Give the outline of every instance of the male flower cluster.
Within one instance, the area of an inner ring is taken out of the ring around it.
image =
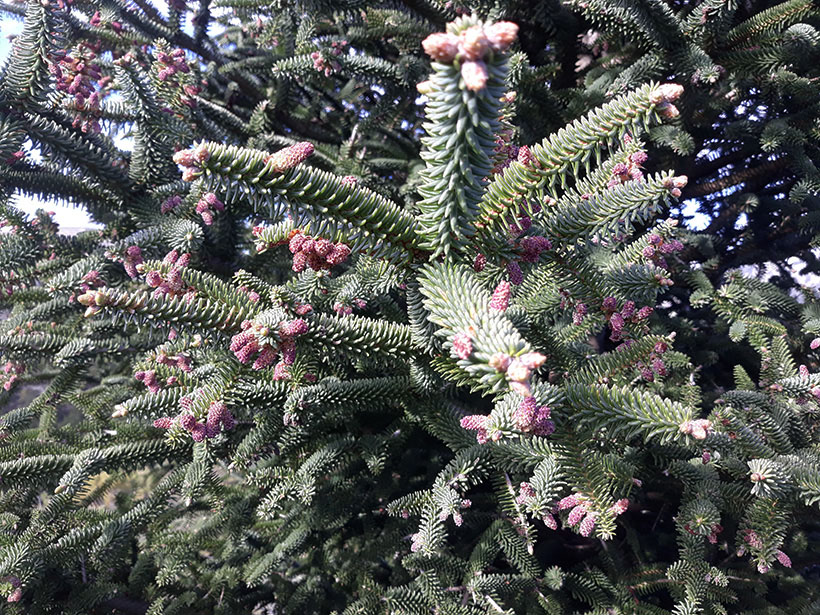
[[[89,21],[89,25],[96,28],[102,25],[102,17],[100,11],[96,11],[92,16]],[[118,21],[112,21],[108,24],[111,29],[118,34],[122,32],[123,29],[122,24]]]
[[[23,374],[25,370],[25,366],[21,363],[11,361],[7,361],[3,367],[2,373],[0,373],[0,382],[2,382],[2,386],[5,391],[9,391],[17,380],[21,374]]]
[[[276,173],[280,173],[293,168],[311,156],[314,152],[314,147],[312,143],[308,142],[301,142],[282,149],[265,157],[264,160],[265,164],[270,166],[271,170]]]
[[[175,163],[183,168],[182,180],[190,182],[202,174],[202,165],[210,159],[210,152],[205,144],[202,143],[192,148],[178,151],[174,154],[173,159]]]
[[[322,51],[315,51],[310,54],[315,69],[319,72],[323,72],[326,76],[330,76],[332,73],[340,70],[341,66],[339,62],[332,59],[328,59]],[[331,42],[329,52],[331,56],[338,57],[343,53],[346,46],[349,43],[345,40]]]
[[[78,113],[72,124],[74,128],[79,127],[84,132],[98,133],[101,129],[98,119],[100,112],[100,95],[97,84],[101,77],[101,68],[95,61],[100,48],[99,43],[93,44],[81,41],[71,55],[65,50],[60,50],[53,53],[50,60],[49,72],[55,77],[57,90],[65,92],[73,97],[73,101]]]
[[[214,214],[215,212],[223,212],[225,207],[219,198],[212,192],[206,192],[197,203],[195,210],[202,218],[203,222],[209,226],[213,224]]]
[[[170,355],[163,350],[159,350],[155,357],[155,361],[159,364],[179,369],[187,374],[192,371],[191,358],[184,354]]]
[[[104,281],[97,270],[91,270],[84,275],[81,279],[80,288],[83,293],[87,292],[92,289],[104,286]]]
[[[165,275],[157,270],[150,270],[145,272],[147,285],[155,289],[153,293],[153,297],[168,296],[184,296],[188,304],[196,298],[196,290],[186,285],[182,278],[182,270],[190,263],[190,254],[186,253],[180,256],[176,250],[172,250],[163,258],[163,264],[172,266]]]
[[[497,286],[492,295],[489,305],[491,310],[499,312],[505,312],[509,306],[511,291],[511,287],[510,283],[506,281],[502,281]]]
[[[532,372],[545,363],[546,357],[540,353],[530,352],[515,358],[503,353],[494,353],[488,364],[499,372],[505,372],[511,389],[525,398],[518,406],[513,417],[517,428],[523,432],[541,436],[547,436],[554,432],[554,424],[549,420],[550,408],[546,406],[538,406],[536,400],[532,397],[530,380]],[[490,415],[465,415],[460,421],[461,428],[476,431],[476,438],[479,444],[483,444],[491,439],[495,441],[501,438],[501,432],[496,430],[490,433]],[[460,358],[468,358],[472,352],[472,342],[469,333],[455,334],[453,341],[453,352]]]
[[[546,359],[545,355],[535,352],[528,352],[516,358],[504,353],[496,353],[490,357],[489,366],[499,372],[505,373],[507,379],[512,390],[526,397],[531,394],[530,379],[532,372],[542,366]],[[452,347],[452,352],[457,359],[468,360],[473,353],[473,338],[476,330],[469,328],[468,330],[455,333],[451,341]],[[505,287],[501,285],[495,294],[495,299],[491,301],[491,308],[497,311],[508,298],[504,299]]]
[[[307,266],[315,271],[328,270],[344,261],[349,257],[351,250],[346,244],[339,242],[335,243],[323,238],[313,238],[297,229],[292,235],[288,243],[289,250],[293,255],[292,269],[296,272],[303,272]]]
[[[552,248],[552,244],[546,237],[534,235],[525,237],[519,240],[517,248],[520,254],[521,261],[528,263],[536,263],[543,252]]]
[[[712,544],[717,544],[719,534],[723,532],[724,529],[722,525],[716,523],[704,528],[703,529],[709,532],[706,536],[709,543]],[[691,525],[687,523],[682,528],[690,534],[698,536],[704,534],[692,529]]]
[[[624,328],[627,323],[637,324],[648,318],[654,311],[652,307],[648,306],[643,307],[637,310],[634,301],[625,301],[619,312],[617,306],[617,298],[610,296],[603,299],[601,310],[605,315],[609,323],[611,331],[610,339],[613,341],[618,341],[622,339],[624,334]]]
[[[672,103],[680,97],[684,90],[683,86],[672,83],[660,84],[650,95],[650,102],[655,105],[655,109],[663,118],[672,119],[679,115],[679,111]]]
[[[684,246],[679,240],[668,240],[655,233],[651,233],[648,239],[648,245],[642,251],[643,257],[651,260],[657,265],[665,268],[668,266],[663,256],[684,250]]]
[[[648,359],[648,363],[638,362],[636,366],[641,372],[641,377],[648,382],[653,382],[656,375],[663,377],[667,375],[667,368],[661,356],[668,350],[668,345],[664,342],[658,342],[654,347]],[[618,346],[618,350],[628,348],[629,344],[625,343]]]
[[[476,431],[476,439],[479,444],[484,444],[490,440],[496,441],[501,438],[501,432],[496,430],[491,435],[489,430],[490,424],[490,416],[477,414],[462,417],[460,421],[460,426],[467,430]]]
[[[528,396],[522,400],[514,413],[513,417],[518,428],[523,432],[545,437],[551,435],[555,430],[555,424],[550,420],[551,410],[548,406],[538,406],[536,398],[532,396]]]
[[[615,165],[612,170],[612,176],[607,184],[607,188],[611,188],[629,181],[639,181],[643,180],[642,166],[648,158],[647,154],[642,151],[632,153],[628,158],[626,162],[620,162]]]
[[[144,371],[142,370],[135,373],[135,379],[143,383],[148,389],[150,393],[155,394],[161,390],[162,386],[160,383],[154,370],[150,370]]]
[[[556,512],[563,510],[570,510],[566,520],[567,525],[571,527],[578,526],[578,533],[585,537],[590,536],[596,524],[598,515],[589,509],[592,503],[590,499],[580,494],[574,494],[561,499],[554,510]],[[614,516],[618,516],[627,510],[629,504],[628,499],[624,498],[615,502],[607,511]]]
[[[445,64],[452,64],[455,60],[460,63],[461,76],[467,89],[474,91],[479,91],[485,88],[489,77],[488,69],[485,60],[489,53],[506,51],[517,38],[518,26],[511,22],[499,22],[483,27],[478,25],[472,26],[464,30],[457,36],[451,32],[430,34],[422,43],[424,50],[433,60]]]
[[[164,201],[161,206],[161,213],[165,214],[176,209],[182,202],[182,196],[178,195],[173,195]]]
[[[191,360],[189,356],[182,354],[170,355],[163,350],[159,350],[154,358],[156,363],[181,370],[183,372],[187,373],[192,371]],[[135,373],[135,378],[144,384],[152,394],[158,393],[162,387],[155,370],[141,370]],[[173,386],[179,383],[177,376],[170,376],[164,382],[165,386]]]
[[[164,417],[157,419],[153,422],[154,427],[161,429],[168,429],[177,426],[190,433],[192,440],[196,442],[201,442],[207,438],[216,437],[222,430],[229,431],[235,427],[236,421],[224,402],[220,400],[211,402],[207,412],[207,416],[204,422],[198,419],[190,410],[193,403],[193,397],[189,395],[179,400],[183,411],[174,418]]]
[[[711,421],[705,419],[685,420],[679,427],[680,432],[691,436],[697,440],[704,440],[711,431],[712,429],[712,425]]]
[[[747,544],[751,549],[760,550],[764,548],[764,544],[755,530],[751,529],[744,529],[739,532],[745,543],[740,546],[737,551],[737,556],[741,557],[747,553]],[[790,557],[781,550],[777,549],[774,553],[775,558],[783,567],[791,568],[792,564]],[[769,565],[764,561],[758,561],[758,571],[762,574],[767,573],[770,569]]]
[[[365,300],[357,298],[352,298],[349,303],[346,301],[338,301],[334,303],[333,308],[337,315],[341,316],[352,315],[354,306],[359,309],[363,310],[367,308],[367,303]]]
[[[308,324],[303,318],[295,319],[281,322],[276,332],[271,331],[269,326],[251,321],[243,321],[242,326],[242,332],[233,336],[230,345],[230,349],[241,363],[246,364],[254,359],[252,367],[255,371],[270,367],[281,355],[281,359],[274,369],[274,380],[290,379],[289,369],[295,359],[295,339],[308,331]]]
[[[520,263],[538,263],[542,253],[552,248],[552,244],[548,238],[538,235],[531,235],[516,239],[520,235],[531,228],[531,218],[526,215],[511,214],[507,216],[511,237],[507,242],[517,255],[507,262],[506,266],[509,282],[515,285],[522,284],[524,278]],[[477,273],[483,271],[487,263],[485,254],[479,253],[474,257],[473,268]],[[540,206],[536,204],[533,208],[534,213],[540,211]]]
[[[138,276],[138,266],[143,263],[143,257],[141,248],[135,244],[126,248],[124,256],[113,252],[106,252],[106,257],[115,261],[116,262],[122,262],[124,268],[129,277],[133,279]]]
[[[161,81],[165,81],[169,82],[173,85],[178,85],[173,78],[179,73],[190,73],[190,68],[185,59],[185,51],[182,49],[174,49],[170,54],[160,51],[156,54],[157,63],[161,66],[156,77]]]

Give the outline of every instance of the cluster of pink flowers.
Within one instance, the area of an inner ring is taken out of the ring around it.
[[[337,315],[343,316],[352,314],[354,306],[359,309],[363,310],[367,308],[367,303],[364,299],[354,298],[349,303],[338,301],[334,303],[333,308]]]
[[[723,526],[719,524],[713,524],[709,529],[709,533],[707,536],[707,540],[712,544],[716,544],[718,539],[718,535],[724,530]],[[693,535],[702,535],[697,532],[691,529],[689,524],[684,524],[684,530]]]
[[[579,534],[585,537],[590,536],[595,527],[598,515],[590,510],[591,501],[583,495],[575,494],[566,497],[559,501],[556,507],[553,509],[553,513],[563,510],[570,510],[567,519],[567,525],[573,527],[577,525]],[[627,510],[629,503],[628,499],[624,498],[615,502],[607,511],[614,516],[618,516]],[[546,524],[554,530],[554,526],[545,520]]]
[[[102,24],[102,20],[100,12],[96,11],[92,16],[89,21],[89,25],[93,27],[98,27]],[[118,21],[112,21],[108,24],[111,29],[118,34],[122,32],[123,28],[122,24]]]
[[[664,183],[664,187],[670,191],[670,195],[675,198],[679,198],[682,194],[681,189],[687,185],[688,181],[688,176],[679,176],[668,178]]]
[[[292,270],[296,272],[303,272],[307,266],[315,271],[328,270],[346,260],[351,252],[350,248],[345,244],[341,242],[334,243],[324,238],[315,238],[297,230],[292,235],[288,243],[288,247],[293,256]]]
[[[261,297],[259,293],[253,290],[248,287],[243,285],[238,288],[238,291],[242,293],[247,295],[252,302],[257,303],[260,301]]]
[[[190,73],[190,67],[185,59],[185,51],[182,49],[174,49],[170,54],[161,51],[156,54],[157,61],[161,66],[157,75],[158,80],[169,82],[173,85],[178,85],[173,78],[179,73]]]
[[[813,350],[820,348],[820,337],[816,338],[814,338],[810,343],[810,348]]]
[[[667,370],[664,362],[661,357],[668,349],[668,345],[664,342],[658,342],[654,347],[649,357],[648,364],[642,362],[638,362],[636,367],[641,371],[641,375],[643,379],[649,382],[653,382],[656,375],[663,377],[667,375]],[[623,344],[617,348],[628,347]]]
[[[156,394],[163,388],[154,370],[142,370],[135,373],[135,379],[143,383],[148,389],[151,394]],[[178,383],[177,377],[171,376],[166,379],[165,384],[167,386],[172,386]]]
[[[306,303],[301,303],[297,302],[293,305],[293,309],[296,314],[300,316],[303,316],[313,312],[313,305]]]
[[[192,371],[191,358],[184,354],[180,353],[176,355],[169,355],[163,350],[159,350],[156,355],[155,361],[159,364],[179,369],[183,372],[188,373]]]
[[[154,427],[161,429],[168,429],[177,426],[190,433],[192,440],[196,442],[201,442],[207,438],[216,437],[222,430],[229,431],[235,427],[236,421],[232,414],[223,401],[215,401],[211,402],[207,412],[207,417],[203,423],[190,411],[194,400],[193,395],[188,395],[179,400],[183,411],[174,418],[164,417],[157,419],[153,422]]]
[[[552,244],[548,238],[537,235],[527,236],[519,239],[515,239],[531,227],[531,218],[527,215],[510,214],[507,218],[510,225],[510,233],[512,237],[508,242],[519,256],[515,259],[507,262],[506,267],[510,283],[517,285],[523,284],[523,273],[519,262],[530,263],[537,263],[543,252],[552,248]],[[477,252],[473,264],[473,269],[477,272],[483,271],[487,263],[486,255]],[[536,214],[540,210],[540,206],[536,205],[532,208]]]
[[[163,215],[177,208],[182,202],[182,196],[178,195],[174,195],[165,200],[162,204],[160,210]]]
[[[528,396],[523,399],[514,413],[514,420],[518,428],[523,432],[545,437],[551,435],[555,430],[555,424],[550,420],[551,410],[548,406],[538,406],[536,399],[532,396]]]
[[[478,415],[468,415],[461,418],[460,425],[463,429],[476,431],[476,439],[479,444],[483,444],[491,440],[496,441],[501,438],[501,432],[496,430],[490,435],[489,428],[490,416],[477,414]]]
[[[13,589],[11,593],[7,597],[7,602],[10,603],[18,602],[22,599],[23,593],[21,580],[17,577],[12,575],[0,578],[0,582],[9,584]]]
[[[106,253],[107,257],[117,262],[122,262],[124,268],[127,274],[133,279],[138,276],[138,265],[142,265],[143,261],[142,251],[140,247],[136,245],[133,245],[126,248],[124,257],[111,252]]]
[[[11,361],[7,361],[3,368],[2,374],[0,374],[0,380],[5,391],[9,391],[18,379],[20,375],[24,373],[26,367],[21,363]]]
[[[575,305],[573,313],[573,325],[578,325],[582,324],[585,318],[588,313],[588,309],[585,303],[580,302]]]
[[[326,76],[330,76],[332,73],[340,70],[341,66],[338,61],[326,58],[322,51],[315,51],[310,54],[315,69],[319,72],[323,72]],[[345,39],[341,41],[335,41],[331,42],[329,52],[332,57],[337,57],[341,55],[348,43]]]
[[[546,360],[545,355],[535,352],[530,352],[514,358],[504,353],[497,353],[492,356],[489,361],[489,365],[500,372],[505,372],[511,389],[523,396],[529,396],[531,392],[530,380],[532,372],[536,370],[542,366]]]
[[[87,292],[92,289],[104,286],[104,281],[97,270],[91,270],[82,277],[80,287],[83,292]]]
[[[712,429],[712,422],[706,419],[686,420],[679,427],[680,432],[691,436],[697,440],[704,440],[711,431]]]
[[[268,164],[273,172],[278,173],[294,168],[309,157],[314,153],[314,147],[312,143],[308,142],[301,142],[282,149],[265,157],[264,161],[267,166]]]
[[[515,285],[521,285],[523,282],[523,273],[520,266],[518,262],[514,260],[507,262],[507,273],[509,277],[510,282]]]
[[[458,358],[462,360],[468,360],[473,351],[472,338],[475,332],[471,327],[470,330],[466,332],[458,332],[453,336],[452,345],[453,354]]]
[[[776,558],[780,564],[787,568],[791,568],[792,564],[791,560],[787,554],[780,550],[776,550],[775,555]]]
[[[98,120],[100,112],[100,94],[97,83],[101,77],[101,70],[99,64],[95,63],[100,47],[99,43],[80,42],[70,56],[68,50],[60,50],[53,53],[50,59],[49,71],[55,77],[57,90],[65,92],[72,96],[77,113],[72,125],[84,132],[99,132],[101,127]]]
[[[513,130],[510,128],[506,128],[497,133],[493,155],[494,165],[492,172],[494,174],[500,173],[510,165],[512,161],[517,159],[518,153],[520,148],[512,142],[513,136]]]
[[[197,178],[202,172],[202,165],[210,159],[210,153],[206,145],[202,143],[193,148],[179,151],[174,154],[173,161],[183,168],[182,180],[190,182]]]
[[[537,263],[543,251],[551,249],[552,245],[550,241],[546,237],[534,235],[525,237],[519,240],[517,248],[521,256],[521,261],[528,263]]]
[[[422,43],[424,50],[433,60],[450,65],[456,58],[460,64],[461,76],[467,89],[474,91],[479,91],[485,88],[489,77],[488,69],[485,60],[489,53],[506,51],[517,38],[518,26],[511,22],[499,22],[483,27],[476,25],[463,30],[458,36],[450,33],[437,33],[429,35]]]
[[[497,286],[492,295],[489,305],[490,309],[499,312],[504,312],[508,309],[511,295],[511,287],[510,283],[506,281],[502,281]]]
[[[611,188],[629,181],[642,181],[644,176],[642,170],[642,165],[647,161],[648,157],[646,153],[642,151],[632,153],[628,158],[626,162],[617,163],[612,170],[612,176],[607,184],[607,188]]]
[[[514,160],[525,166],[529,166],[534,164],[538,165],[529,147],[525,145],[517,146],[511,142],[512,134],[512,130],[506,129],[496,138],[494,152],[494,157],[495,163],[492,169],[493,174],[502,173]]]
[[[251,367],[255,370],[260,370],[268,367],[276,361],[281,353],[281,359],[274,368],[274,380],[290,379],[289,367],[295,362],[295,339],[308,331],[308,324],[303,318],[297,318],[289,321],[283,321],[279,324],[277,332],[273,334],[268,326],[248,321],[242,322],[242,332],[233,336],[230,345],[230,349],[241,363],[246,364],[255,359]]]
[[[182,270],[190,263],[190,254],[186,253],[180,256],[176,250],[172,250],[163,258],[163,264],[172,266],[164,276],[160,271],[152,270],[145,272],[147,285],[155,289],[152,295],[156,297],[165,296],[184,296],[188,304],[196,298],[196,293],[195,289],[185,284],[182,278]]]
[[[744,529],[739,532],[745,543],[740,545],[737,550],[737,556],[741,557],[745,555],[747,551],[747,546],[753,549],[759,550],[764,548],[764,544],[755,530],[751,529]],[[775,559],[784,567],[791,568],[792,564],[790,557],[785,553],[779,549],[774,552]],[[769,564],[761,559],[758,563],[758,571],[762,574],[767,573],[770,569]]]
[[[530,352],[519,357],[513,358],[503,353],[497,353],[490,358],[489,365],[500,372],[505,372],[511,389],[525,398],[521,403],[515,413],[514,419],[518,428],[522,431],[541,436],[547,436],[554,432],[554,424],[549,419],[551,410],[546,406],[538,407],[535,398],[531,396],[530,380],[532,372],[545,363],[546,357],[540,353]],[[460,420],[461,428],[476,431],[476,439],[480,445],[491,439],[495,441],[500,440],[502,433],[496,430],[490,435],[490,415],[467,415]],[[468,333],[454,335],[453,350],[459,358],[468,358],[472,352],[472,342]]]
[[[519,262],[532,263],[537,262],[544,251],[551,249],[552,243],[544,236],[528,236],[516,241],[510,241],[519,255],[517,259],[507,261],[506,268],[510,284],[519,285],[523,283],[524,276]],[[477,272],[483,271],[487,263],[486,255],[478,252],[473,263],[473,269]],[[516,224],[511,225],[512,233],[522,232],[522,228],[526,230],[530,225],[530,219],[524,215]]]
[[[519,494],[516,498],[516,503],[522,506],[531,498],[533,498],[536,496],[536,492],[531,484],[527,482],[520,482]]]
[[[759,537],[755,531],[751,529],[745,529],[741,531],[743,539],[751,548],[759,549],[763,547],[763,544]],[[744,552],[745,554],[745,547]]]
[[[663,117],[667,119],[675,118],[679,115],[679,111],[672,103],[680,97],[684,90],[683,86],[672,83],[666,83],[658,86],[650,95],[650,102],[655,105],[655,110]]]
[[[679,240],[666,240],[659,234],[651,233],[648,239],[648,245],[642,251],[642,255],[646,258],[651,260],[660,267],[667,268],[667,264],[663,256],[684,250],[684,246]]]
[[[224,205],[216,195],[211,192],[206,192],[197,203],[195,210],[202,218],[204,223],[209,226],[212,225],[213,221],[214,211],[223,212],[225,208]]]
[[[453,520],[456,526],[459,527],[463,524],[463,517],[460,510],[466,509],[470,507],[472,503],[470,499],[462,499],[459,505],[459,510],[455,510],[452,512]],[[439,515],[439,520],[443,522],[451,515],[446,511],[442,511]]]
[[[635,302],[631,301],[625,301],[620,311],[617,310],[617,298],[610,296],[603,299],[601,310],[605,315],[609,324],[611,331],[610,339],[613,341],[618,341],[622,339],[624,334],[624,328],[627,323],[637,324],[645,320],[653,313],[654,309],[650,306],[646,306],[636,310]]]

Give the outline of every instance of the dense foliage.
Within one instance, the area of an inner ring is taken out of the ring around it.
[[[820,296],[793,274],[793,257],[817,272],[813,247],[820,243],[820,86],[820,11],[812,1],[513,0],[498,2],[174,0],[162,11],[145,0],[32,0],[0,4],[3,15],[26,20],[0,76],[0,238],[0,357],[0,588],[3,613],[641,614],[820,613]],[[30,219],[14,203],[31,196],[71,203],[86,210],[102,228],[67,237],[44,210]],[[705,231],[687,225],[693,211],[709,218]]]

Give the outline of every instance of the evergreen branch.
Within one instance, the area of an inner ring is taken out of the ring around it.
[[[415,237],[414,233],[415,223],[409,215],[389,200],[363,186],[343,182],[342,178],[302,165],[291,168],[277,169],[272,157],[266,152],[216,144],[206,144],[210,157],[203,165],[204,172],[209,176],[231,181],[227,199],[231,201],[240,190],[245,195],[255,194],[254,209],[262,209],[256,205],[278,199],[284,199],[298,205],[300,213],[318,218],[327,218],[349,224],[381,239],[410,249],[414,247]]]
[[[620,97],[593,111],[583,118],[574,122],[541,143],[530,148],[534,159],[532,163],[527,165],[514,161],[489,185],[480,205],[479,221],[483,233],[501,229],[510,203],[515,203],[532,195],[534,191],[549,181],[551,186],[560,178],[563,182],[568,171],[588,164],[593,154],[600,155],[601,149],[629,130],[636,131],[642,126],[647,130],[650,119],[658,108],[677,98],[681,92],[667,85],[661,86],[650,84]]]
[[[658,437],[663,442],[684,437],[681,431],[682,425],[693,418],[693,411],[679,403],[651,394],[625,388],[608,388],[604,386],[593,386],[577,384],[569,384],[566,390],[566,403],[572,409],[582,425],[593,430],[605,429],[614,437],[620,436],[631,437],[640,434],[649,439]]]

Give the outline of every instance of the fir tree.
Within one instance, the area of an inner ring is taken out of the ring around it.
[[[809,614],[820,611],[816,565],[820,467],[820,300],[786,273],[789,256],[813,266],[818,234],[817,8],[810,2],[759,3],[612,1],[438,3],[172,1],[166,15],[147,2],[31,1],[0,4],[2,12],[26,20],[0,78],[0,217],[8,228],[0,243],[2,380],[0,438],[0,613],[453,613]],[[66,237],[44,210],[31,219],[14,206],[20,194],[71,203],[86,210],[104,229]],[[712,219],[703,233],[687,229],[681,203],[689,198]],[[739,268],[768,262],[781,272],[768,282]],[[28,385],[41,387],[29,404],[18,401]]]

